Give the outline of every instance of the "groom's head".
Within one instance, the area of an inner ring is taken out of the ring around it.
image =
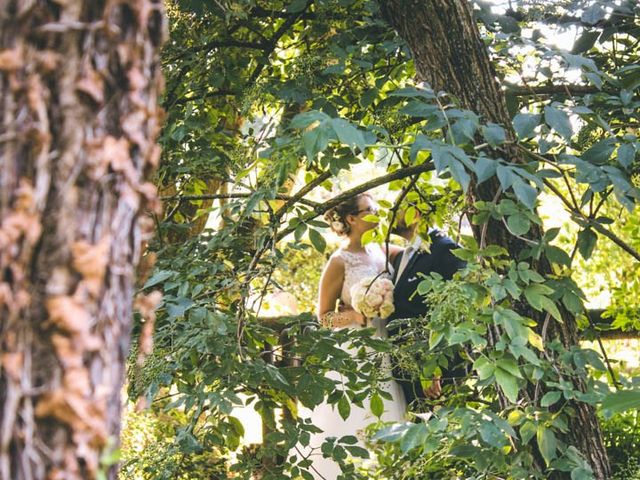
[[[397,213],[395,224],[392,228],[392,233],[400,236],[406,239],[411,239],[414,235],[418,227],[421,216],[420,212],[417,208],[410,206],[399,209]]]

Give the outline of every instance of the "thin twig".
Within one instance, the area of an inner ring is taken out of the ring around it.
[[[390,271],[390,251],[389,247],[390,243],[390,236],[392,232],[393,226],[396,219],[397,213],[402,202],[406,196],[416,183],[419,177],[420,176],[416,175],[411,178],[410,183],[405,186],[397,198],[391,210],[391,216],[389,224],[389,228],[387,232],[385,240],[386,254],[385,270],[388,272]]]

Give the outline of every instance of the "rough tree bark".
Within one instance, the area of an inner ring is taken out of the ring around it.
[[[392,26],[407,43],[412,52],[415,65],[417,80],[426,82],[436,91],[447,91],[459,100],[462,107],[473,111],[481,116],[483,120],[498,123],[507,128],[507,141],[514,141],[515,137],[503,94],[472,14],[471,4],[465,0],[390,0],[380,2],[383,14]],[[575,402],[573,406],[575,411],[566,440],[570,445],[575,445],[589,461],[597,479],[609,478],[610,468],[599,424],[593,408],[586,404]],[[515,259],[524,247],[523,243],[509,234],[504,226],[496,222],[486,230],[486,243],[504,246]],[[547,338],[556,334],[566,347],[578,344],[578,338],[575,320],[568,312],[563,311],[564,324],[555,323],[547,332]],[[480,185],[472,185],[470,202],[477,200],[494,201],[501,190],[499,183],[495,178]],[[524,162],[515,146],[507,144],[499,154],[513,162]],[[526,305],[522,304],[518,308],[522,314],[539,320],[539,328],[543,323],[543,319]],[[552,273],[549,263],[543,258],[535,267],[542,274]],[[529,233],[532,240],[541,240],[543,231],[539,229]],[[582,388],[583,384],[578,380],[577,388]]]
[[[116,468],[100,464],[100,454],[117,443],[120,429],[121,391],[131,328],[135,272],[144,238],[153,228],[143,209],[158,209],[155,185],[147,181],[159,162],[159,147],[154,143],[160,128],[161,112],[156,103],[162,86],[158,51],[165,36],[165,19],[161,0],[101,1],[79,0],[2,0],[0,10],[0,480],[41,479],[95,479],[101,470],[113,478]],[[152,308],[144,298],[139,308]]]

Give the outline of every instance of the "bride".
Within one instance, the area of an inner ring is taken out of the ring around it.
[[[321,276],[318,303],[318,317],[322,325],[328,328],[364,328],[368,320],[352,308],[350,288],[363,278],[376,276],[385,269],[386,253],[379,244],[369,244],[363,247],[361,241],[363,234],[377,225],[364,220],[365,216],[377,213],[376,205],[369,194],[361,194],[344,202],[327,212],[326,217],[333,231],[346,238],[343,245],[330,257]],[[320,434],[315,434],[309,444],[313,447],[319,447],[327,436],[339,438],[346,435],[356,436],[376,420],[369,407],[369,401],[364,401],[364,409],[352,404],[350,416],[344,421],[334,406],[327,403],[321,404],[310,413],[313,424],[324,431]],[[406,406],[401,387],[392,379],[383,386],[391,395],[394,400],[385,400],[382,420],[401,422],[404,418]],[[319,455],[312,455],[313,463],[312,471],[318,479],[337,479],[341,472],[339,465],[330,458],[323,458]],[[376,328],[376,334],[386,338],[386,329],[381,319],[370,319]],[[393,246],[390,252],[391,260],[402,250]],[[341,375],[333,370],[327,377],[338,380]],[[336,310],[336,303],[341,304]]]

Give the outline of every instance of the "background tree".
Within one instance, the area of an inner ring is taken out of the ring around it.
[[[382,8],[385,15],[411,47],[418,81],[425,82],[437,91],[448,92],[456,98],[461,106],[475,113],[485,122],[506,127],[500,130],[499,147],[491,136],[490,126],[486,128],[484,137],[479,131],[470,142],[481,149],[483,144],[496,150],[489,155],[499,157],[509,164],[527,165],[523,152],[518,148],[515,131],[512,127],[505,96],[496,79],[496,75],[472,13],[472,5],[464,0],[452,2],[447,1],[421,2],[385,2]],[[597,478],[609,478],[610,469],[599,426],[594,409],[584,402],[575,402],[576,415],[569,418],[568,445],[575,445],[588,458]],[[536,226],[530,229],[526,240],[513,235],[507,224],[493,219],[486,227],[482,225],[475,229],[476,239],[480,245],[499,245],[507,250],[511,258],[525,260],[533,257],[532,269],[545,276],[552,274],[551,263],[544,255],[539,258],[529,254],[531,242],[541,243],[545,232]],[[496,176],[484,182],[471,184],[470,209],[477,200],[498,205],[508,187]],[[565,347],[570,348],[578,343],[577,327],[572,313],[564,309],[561,321],[546,333],[548,338],[558,337]],[[532,305],[524,302],[514,309],[524,316],[537,319],[540,333],[546,330],[545,313],[537,313]],[[514,188],[515,199],[525,202],[524,192]],[[576,378],[576,388],[584,391],[584,380]],[[526,181],[524,189],[531,188]]]
[[[133,2],[4,2],[0,8],[0,159],[0,339],[2,353],[0,367],[0,477],[4,479],[89,479],[115,475],[113,454],[120,431],[121,391],[129,346],[136,267],[141,258],[142,244],[153,228],[144,210],[158,210],[157,190],[149,180],[159,161],[160,151],[155,141],[161,125],[161,112],[157,102],[162,87],[158,52],[164,37],[165,21],[161,2],[141,0]],[[154,310],[153,299],[141,298],[140,308],[148,314]]]

